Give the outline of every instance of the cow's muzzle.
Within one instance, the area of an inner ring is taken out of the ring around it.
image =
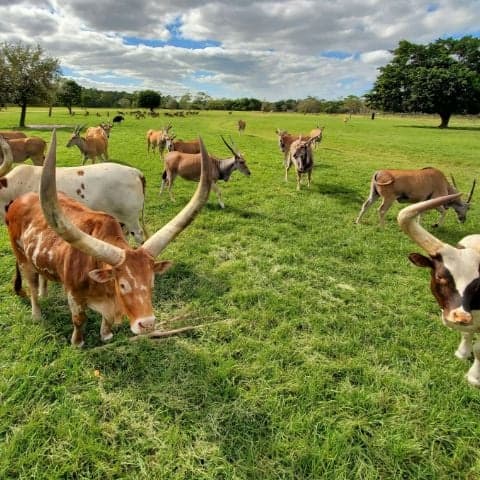
[[[147,333],[151,331],[155,328],[155,317],[151,316],[152,317],[145,317],[137,319],[130,325],[131,331],[135,334],[143,334]]]

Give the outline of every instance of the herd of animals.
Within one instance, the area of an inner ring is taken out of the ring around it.
[[[244,158],[232,140],[222,140],[233,156],[224,160],[209,155],[201,139],[189,141],[177,140],[169,124],[164,129],[147,131],[147,152],[158,150],[164,161],[161,191],[166,186],[173,199],[172,188],[176,176],[198,182],[195,192],[186,206],[156,233],[147,236],[143,219],[145,179],[139,169],[108,162],[108,142],[112,124],[89,127],[81,137],[82,126],[75,129],[66,147],[76,145],[82,154],[82,166],[56,168],[56,134],[54,130],[48,154],[45,159],[46,141],[37,137],[28,137],[20,132],[0,131],[0,206],[16,259],[15,293],[23,296],[22,276],[28,284],[33,318],[40,318],[39,296],[47,295],[47,281],[57,281],[64,284],[73,322],[72,345],[81,347],[84,343],[85,312],[88,307],[102,314],[100,335],[103,342],[112,339],[112,326],[127,316],[134,334],[149,333],[156,325],[152,304],[154,274],[163,274],[172,262],[155,260],[170,242],[190,224],[207,200],[211,188],[215,191],[220,207],[225,207],[217,184],[219,180],[227,181],[235,169],[248,176],[250,172]],[[455,246],[447,244],[422,227],[419,219],[422,213],[435,208],[441,213],[437,226],[442,225],[448,208],[454,209],[460,222],[465,221],[475,187],[475,180],[466,201],[462,200],[453,179],[451,185],[442,172],[433,167],[415,170],[379,170],[372,176],[369,196],[363,204],[356,220],[357,225],[375,200],[382,198],[379,213],[381,225],[394,200],[412,204],[399,211],[398,222],[401,228],[429,256],[413,253],[408,256],[413,265],[429,269],[431,274],[431,291],[441,309],[444,325],[461,332],[461,342],[454,355],[461,359],[475,358],[466,376],[470,384],[480,388],[480,342],[474,343],[474,334],[480,332],[480,234],[466,236]],[[313,151],[322,140],[324,128],[317,127],[308,134],[296,135],[277,129],[276,133],[283,156],[286,180],[291,165],[295,167],[298,190],[304,173],[310,186],[314,162]],[[13,163],[23,163],[29,157],[35,165],[22,165],[12,168]],[[130,234],[139,245],[136,249],[127,241]],[[246,122],[238,125],[239,132],[245,131]],[[89,158],[92,165],[84,165]]]

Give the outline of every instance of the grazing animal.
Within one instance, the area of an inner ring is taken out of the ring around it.
[[[107,142],[110,135],[110,132],[113,126],[112,124],[103,122],[98,126],[94,127],[90,127],[86,130],[85,135],[86,137],[90,137],[94,136],[98,134],[103,135],[107,140]]]
[[[170,152],[174,151],[193,154],[200,153],[200,146],[198,140],[185,141],[179,140],[175,140],[175,135],[167,136],[166,142],[166,146],[168,151]]]
[[[7,141],[10,146],[13,157],[13,162],[17,163],[21,163],[30,158],[34,165],[42,166],[45,158],[46,143],[41,137],[26,137],[24,138],[14,138],[7,140]],[[0,175],[5,173],[0,170]]]
[[[74,131],[66,146],[70,148],[75,145],[77,146],[83,155],[82,166],[90,158],[94,164],[98,156],[101,160],[108,161],[108,138],[101,127],[94,127],[102,130],[102,132],[98,131],[92,132],[84,137],[80,137],[80,132],[83,127],[81,126],[77,126]]]
[[[416,266],[431,269],[430,289],[442,311],[442,319],[445,326],[460,332],[461,340],[455,354],[459,359],[468,359],[473,353],[474,359],[473,363],[467,374],[467,379],[470,384],[476,387],[480,387],[480,342],[473,343],[475,333],[480,333],[480,235],[476,234],[464,237],[456,246],[445,243],[424,229],[415,218],[424,211],[457,202],[461,194],[457,193],[420,202],[402,209],[398,215],[398,222],[403,231],[429,255],[427,256],[416,253],[409,253],[409,260]]]
[[[155,152],[155,148],[158,147],[159,155],[163,158],[166,145],[168,137],[169,130],[173,127],[170,123],[169,125],[165,126],[162,130],[153,130],[151,129],[147,131],[146,140],[147,138],[147,153],[151,152],[150,151],[150,146],[153,153]]]
[[[134,168],[114,163],[103,163],[81,167],[60,167],[56,169],[57,184],[60,191],[94,209],[103,211],[112,215],[122,224],[125,233],[133,235],[136,241],[141,244],[144,240],[145,230],[143,223],[143,213],[145,193],[145,179],[142,172]],[[9,172],[0,175],[0,219],[4,219],[6,208],[14,199],[28,192],[38,192],[43,168],[39,166],[21,165],[11,170],[13,159],[9,144],[4,140],[0,138],[0,149],[3,153],[4,160],[0,167],[0,172]]]
[[[420,169],[410,170],[380,170],[374,173],[371,180],[370,194],[362,206],[355,223],[360,223],[362,217],[373,203],[382,196],[382,202],[379,208],[380,223],[383,227],[385,221],[385,215],[395,200],[405,203],[413,203],[447,195],[457,193],[456,188],[449,183],[444,175],[440,170],[430,167]],[[442,226],[448,208],[453,208],[457,214],[459,221],[463,223],[466,219],[466,215],[469,208],[476,182],[474,180],[471,192],[466,202],[457,199],[445,205],[441,204],[436,208],[440,213],[440,218],[436,226]]]
[[[325,127],[321,127],[317,125],[317,127],[311,130],[309,136],[310,138],[314,138],[313,146],[316,150],[317,145],[321,143],[323,136],[323,134]]]
[[[165,169],[162,175],[162,181],[160,195],[163,191],[166,184],[168,186],[170,197],[173,201],[173,195],[172,191],[173,183],[177,175],[187,180],[198,181],[200,177],[201,166],[201,154],[192,154],[176,151],[172,151],[167,154],[165,158]],[[216,193],[217,199],[221,208],[225,208],[220,190],[216,183],[219,180],[228,181],[232,173],[237,170],[249,177],[251,173],[242,154],[227,143],[223,137],[221,137],[226,146],[232,152],[233,157],[225,159],[218,159],[210,155],[210,164],[212,180],[212,189]]]
[[[307,174],[308,182],[308,187],[310,187],[311,182],[311,178],[314,162],[312,147],[312,144],[315,140],[315,138],[308,138],[304,140],[301,135],[300,138],[292,143],[290,147],[288,159],[285,169],[285,181],[288,181],[288,171],[292,164],[295,166],[297,182],[297,190],[300,190],[300,183],[302,174]]]
[[[300,138],[302,138],[309,141],[310,137],[306,135],[296,134],[290,134],[286,131],[277,128],[276,133],[278,137],[278,142],[280,150],[284,153],[284,166],[286,167],[288,164],[288,160],[289,156],[290,148],[293,142],[297,141]]]
[[[115,115],[112,121],[114,125],[116,123],[120,124],[123,120],[124,122],[124,116],[122,115],[116,115],[116,117]]]
[[[120,322],[123,316],[128,317],[131,331],[135,334],[147,333],[155,328],[155,314],[151,305],[155,274],[163,273],[173,264],[169,261],[154,260],[173,239],[187,227],[198,213],[208,198],[211,182],[208,155],[202,143],[202,172],[199,185],[191,200],[178,214],[137,249],[133,249],[125,240],[119,223],[110,215],[92,210],[62,194],[57,195],[55,180],[55,149],[56,141],[54,134],[41,179],[40,194],[28,193],[16,199],[8,208],[6,218],[11,244],[19,266],[15,283],[17,293],[23,274],[29,286],[33,317],[38,320],[41,316],[38,300],[39,275],[44,276],[49,280],[61,282],[67,295],[73,326],[71,344],[80,348],[84,343],[84,332],[87,307],[102,314],[100,335],[103,342],[112,339],[112,325]]]
[[[240,133],[244,132],[246,127],[246,123],[245,121],[240,119],[239,121],[238,119],[238,129],[239,133]]]
[[[4,138],[9,140],[12,139],[22,138],[26,138],[28,136],[24,133],[19,131],[0,131],[0,136]]]

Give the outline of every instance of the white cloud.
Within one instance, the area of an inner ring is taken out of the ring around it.
[[[141,0],[134,2],[127,0],[39,0],[11,2],[0,0],[0,41],[33,41],[42,45],[48,54],[59,58],[62,66],[72,70],[74,79],[84,86],[130,91],[151,88],[166,94],[180,95],[189,90],[199,89],[215,96],[252,96],[274,100],[281,98],[301,98],[312,95],[322,98],[337,98],[352,94],[362,94],[369,89],[377,74],[377,68],[390,60],[389,50],[393,50],[401,39],[422,43],[429,42],[446,35],[478,32],[480,17],[477,0],[398,0],[394,3],[375,0],[342,0],[321,3],[315,0],[249,0],[233,3],[229,0],[178,0],[174,3],[161,1]],[[192,49],[192,42],[211,41],[220,46],[198,49]],[[124,37],[144,38],[146,45],[128,45]],[[158,46],[158,41],[172,41],[176,45]],[[321,56],[323,52],[338,52],[338,55]],[[190,42],[182,43],[175,35],[180,35]]]

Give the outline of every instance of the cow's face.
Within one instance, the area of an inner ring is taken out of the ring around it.
[[[125,261],[119,266],[94,270],[89,273],[90,278],[100,283],[113,282],[115,294],[115,301],[118,310],[129,319],[131,331],[135,334],[141,334],[153,330],[155,326],[155,316],[152,305],[152,295],[155,274],[161,274],[168,270],[173,264],[168,261],[157,261],[147,252],[141,249],[126,251]]]
[[[471,312],[480,309],[480,254],[472,248],[450,248],[439,254],[430,258],[414,252],[408,257],[416,266],[430,268],[431,272],[430,288],[442,311],[442,319],[446,325],[455,328],[464,329],[477,328],[476,323],[480,322],[480,318],[475,319]]]

